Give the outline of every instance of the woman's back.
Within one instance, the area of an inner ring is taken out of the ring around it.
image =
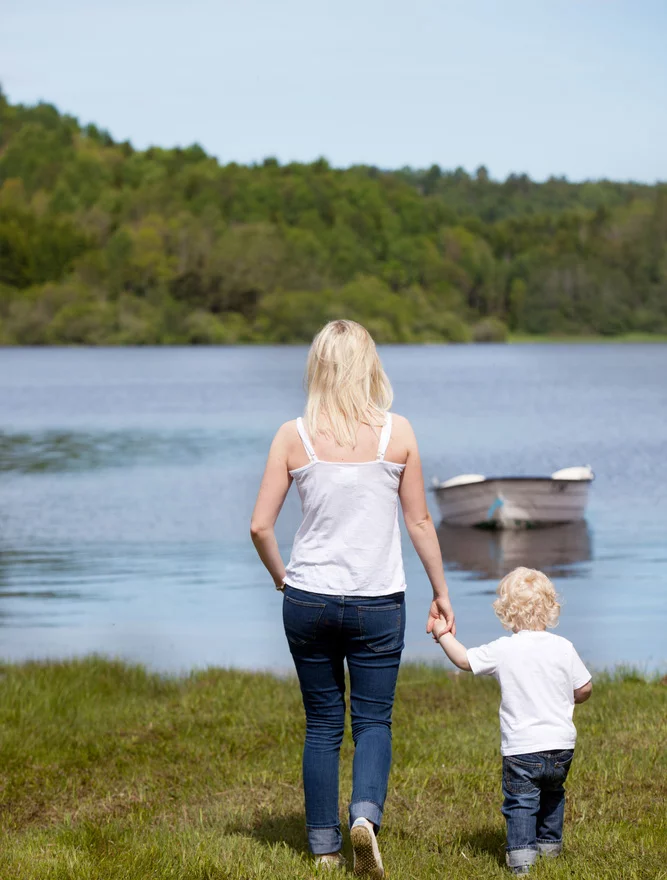
[[[372,425],[364,423],[358,426],[355,445],[339,445],[330,433],[319,432],[312,437],[307,433],[317,458],[322,461],[345,463],[362,463],[376,460],[383,425]],[[408,421],[401,416],[392,413],[391,435],[385,455],[385,460],[405,465],[407,459],[408,449],[405,437]],[[283,427],[287,434],[288,448],[288,458],[287,465],[290,472],[295,470],[309,463],[310,458],[298,431],[297,423],[299,419],[286,423]]]
[[[294,423],[303,455],[291,444],[289,459],[296,467],[290,468],[290,474],[297,485],[303,509],[303,520],[294,541],[291,557],[286,572],[285,582],[304,591],[325,594],[368,596],[381,596],[404,591],[405,585],[397,512],[399,486],[405,462],[386,460],[392,434],[392,416],[387,412],[385,426],[377,434],[370,425],[360,425],[355,446],[346,448],[333,443],[326,434],[320,433],[313,444],[301,418]],[[400,442],[394,442],[392,452],[400,455]]]

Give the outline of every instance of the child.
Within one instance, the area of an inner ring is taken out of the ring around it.
[[[500,721],[504,803],[502,811],[507,823],[506,863],[514,874],[527,874],[539,856],[557,856],[561,853],[565,795],[563,786],[573,758],[576,730],[572,721],[574,705],[590,698],[592,687],[590,675],[570,642],[545,630],[557,624],[560,610],[553,583],[541,572],[520,566],[509,574],[499,584],[494,609],[504,627],[514,633],[477,648],[466,649],[450,632],[444,632],[446,623],[438,621],[433,625],[433,634],[451,661],[460,669],[495,676],[501,687]]]

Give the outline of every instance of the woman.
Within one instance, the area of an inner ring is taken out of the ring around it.
[[[381,879],[384,874],[376,837],[381,823],[391,761],[391,717],[405,628],[404,577],[397,512],[399,498],[408,532],[431,583],[433,595],[426,632],[440,619],[452,633],[456,632],[436,534],[427,506],[417,442],[408,420],[390,413],[392,390],[369,333],[357,323],[341,320],[328,323],[312,342],[307,365],[308,398],[304,418],[284,424],[274,437],[252,519],[251,535],[259,555],[278,589],[284,591],[283,616],[285,631],[301,687],[306,716],[303,774],[309,847],[322,867],[342,864],[338,802],[339,753],[344,729],[345,659],[349,670],[352,730],[355,747],[352,800],[349,810],[355,873]],[[286,569],[274,533],[275,522],[293,479],[301,497],[303,516]]]

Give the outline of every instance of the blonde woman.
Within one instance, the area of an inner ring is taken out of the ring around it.
[[[328,323],[313,340],[307,363],[308,398],[304,417],[284,424],[274,437],[252,519],[251,534],[258,553],[278,589],[284,591],[283,616],[285,631],[301,687],[306,716],[306,734],[302,765],[309,847],[323,868],[342,864],[338,790],[339,756],[345,720],[345,660],[349,669],[352,730],[355,747],[352,799],[349,810],[355,874],[379,878],[385,875],[376,839],[381,824],[391,762],[391,723],[396,681],[403,646],[405,623],[405,584],[397,510],[399,498],[408,532],[434,590],[426,631],[440,620],[444,631],[455,633],[454,616],[448,594],[437,537],[427,506],[417,442],[408,420],[389,412],[393,393],[370,334],[356,322],[341,320]],[[292,481],[297,482],[304,518],[296,535],[288,567],[284,567],[273,528]]]

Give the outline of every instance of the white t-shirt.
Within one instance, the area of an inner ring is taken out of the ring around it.
[[[542,751],[574,748],[576,740],[576,729],[573,723],[574,697],[573,691],[589,682],[591,677],[571,642],[564,638],[545,631],[523,630],[508,637],[503,637],[485,645],[467,650],[468,661],[474,674],[492,675],[499,681],[501,689],[500,719],[501,735],[501,754],[505,756]]]

